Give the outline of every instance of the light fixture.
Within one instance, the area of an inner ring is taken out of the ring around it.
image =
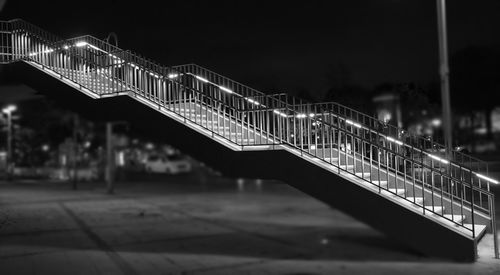
[[[437,160],[445,164],[449,164],[449,161],[433,155],[431,154],[429,154],[427,155],[433,159]]]
[[[195,75],[195,78],[203,82],[207,83],[210,81],[202,77],[198,76]]]
[[[287,117],[287,115],[286,114],[281,112],[277,110],[273,110],[274,113],[279,115],[283,117]]]
[[[477,173],[475,173],[477,177],[479,177],[480,178],[488,181],[495,184],[499,184],[499,182],[493,179]]]
[[[156,78],[159,78],[159,75],[156,74],[151,72],[148,72],[150,75]]]
[[[232,92],[233,94],[233,91],[225,87],[221,86],[219,86],[219,89],[226,92],[231,94]]]
[[[87,45],[87,42],[81,41],[82,42],[78,42],[74,45],[77,47],[82,47]]]
[[[399,145],[403,145],[403,142],[402,142],[391,137],[386,137],[387,140],[391,142],[393,142]]]
[[[359,128],[363,127],[361,125],[350,120],[346,120],[346,123],[357,127]]]

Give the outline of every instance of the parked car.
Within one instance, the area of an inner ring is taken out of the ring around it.
[[[145,171],[151,173],[161,173],[174,174],[185,173],[190,172],[192,168],[190,162],[186,158],[181,155],[165,156],[151,155],[146,159],[145,166]]]

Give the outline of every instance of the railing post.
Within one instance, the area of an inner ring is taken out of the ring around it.
[[[492,221],[491,219],[493,235],[494,241],[493,239],[494,245],[494,254],[496,259],[500,259],[499,249],[498,244],[498,235],[496,225],[496,215],[495,210],[496,212],[495,203],[495,199],[494,195],[491,195],[490,199],[491,203],[491,209],[490,207]]]
[[[475,206],[474,201],[474,190],[472,180],[470,181],[471,195],[471,214],[472,230],[473,238],[477,237],[476,236],[475,227],[475,215],[474,210]],[[463,209],[463,206],[462,207]]]

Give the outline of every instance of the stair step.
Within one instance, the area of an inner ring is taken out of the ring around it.
[[[192,109],[187,109],[181,108],[180,111],[182,112],[187,111],[185,112],[190,112],[194,113],[198,110]],[[179,110],[178,108],[177,110]]]
[[[486,227],[485,225],[484,225],[476,224],[474,227],[475,233],[477,237]],[[471,230],[472,230],[473,226],[472,224],[464,224],[463,226]]]
[[[407,197],[406,199],[412,202],[414,202],[420,205],[423,205],[424,199],[421,197]]]
[[[450,220],[454,220],[452,221],[459,223],[463,222],[466,218],[466,216],[464,215],[458,215],[444,214],[446,215],[442,215],[446,218]]]
[[[356,175],[356,176],[365,178],[369,178],[371,174],[367,172],[363,173],[362,172],[358,172],[354,174]]]
[[[354,165],[340,165],[340,169],[341,168],[345,170],[352,170],[354,169]]]
[[[338,162],[338,158],[332,158],[328,157],[323,159],[326,161],[329,162],[331,161],[332,162]]]
[[[371,182],[377,185],[386,186],[387,186],[388,182],[386,181],[382,181],[374,180]]]
[[[199,123],[204,124],[208,124],[213,125],[211,124],[215,125],[220,124],[216,121],[212,122],[213,121],[202,121]],[[225,127],[221,125],[220,127]],[[230,126],[225,126],[228,127]]]
[[[444,209],[444,207],[442,206],[425,206],[425,209],[430,210],[436,213],[441,214],[443,213]]]
[[[403,188],[397,188],[399,189],[393,188],[389,188],[388,190],[392,193],[394,193],[398,195],[403,195],[405,191]]]

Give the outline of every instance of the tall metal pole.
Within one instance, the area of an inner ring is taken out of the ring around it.
[[[78,189],[77,183],[78,179],[77,166],[78,146],[77,138],[78,134],[77,135],[79,124],[78,114],[74,114],[73,117],[73,141],[72,148],[73,154],[72,161],[71,166],[72,164],[72,178],[71,176],[72,182],[72,187],[73,191]]]
[[[7,166],[7,180],[11,181],[12,177],[12,114],[11,110],[6,112],[7,118],[7,156],[6,160]]]
[[[107,193],[109,194],[113,194],[114,190],[114,160],[113,148],[112,139],[112,131],[113,123],[111,122],[107,122],[106,125],[106,171]]]
[[[439,43],[440,65],[439,69],[441,86],[442,111],[443,117],[444,140],[446,149],[446,154],[448,158],[451,158],[452,150],[452,124],[449,88],[449,78],[448,53],[446,18],[446,5],[445,0],[437,0],[438,26]]]

